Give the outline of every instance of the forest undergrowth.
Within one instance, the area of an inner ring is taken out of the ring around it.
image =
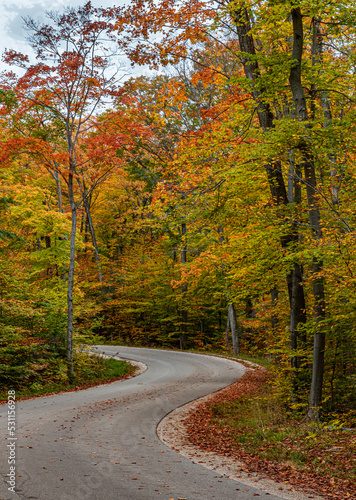
[[[324,422],[308,422],[301,416],[286,411],[285,406],[273,389],[275,382],[270,372],[262,367],[258,369],[249,369],[241,380],[217,393],[209,401],[198,406],[191,414],[187,422],[187,434],[191,443],[205,450],[231,457],[244,464],[241,470],[270,478],[281,483],[281,489],[293,491],[297,490],[337,500],[356,498],[356,434],[354,429],[341,426],[339,420]]]
[[[130,377],[135,372],[136,368],[127,362],[113,359],[107,359],[100,356],[92,356],[85,352],[78,352],[75,359],[76,375],[73,382],[69,383],[67,377],[65,360],[58,358],[55,363],[51,362],[47,359],[40,359],[34,364],[27,368],[26,375],[21,382],[17,380],[16,391],[16,400],[25,399],[45,395],[50,395],[62,392],[76,391]],[[6,391],[0,391],[0,402],[7,402],[8,398],[7,388]]]

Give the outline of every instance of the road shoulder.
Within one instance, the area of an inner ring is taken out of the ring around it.
[[[215,471],[220,475],[239,482],[247,486],[258,488],[267,493],[275,495],[287,500],[307,500],[312,498],[315,500],[322,500],[323,497],[318,496],[296,491],[292,486],[274,481],[265,477],[261,477],[256,473],[248,472],[245,465],[235,459],[203,450],[189,442],[186,430],[186,422],[190,414],[200,405],[209,401],[216,393],[209,395],[182,406],[174,410],[161,420],[157,427],[157,433],[162,442],[180,454],[201,465],[207,468]]]

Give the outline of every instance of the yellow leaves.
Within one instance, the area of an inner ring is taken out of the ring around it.
[[[166,121],[162,115],[156,112],[154,113],[152,113],[149,115],[153,125],[160,128],[165,126],[166,125]]]
[[[13,187],[13,195],[16,202],[11,208],[12,217],[24,227],[35,232],[48,235],[53,234],[63,235],[68,232],[70,226],[66,216],[58,211],[56,200],[48,189],[44,189],[37,186],[27,185],[25,190],[21,184]]]

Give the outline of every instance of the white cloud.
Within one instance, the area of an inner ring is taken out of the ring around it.
[[[85,0],[81,2],[73,0],[20,0],[14,1],[4,0],[0,0],[0,55],[2,55],[5,49],[12,49],[30,55],[31,50],[26,40],[27,34],[23,26],[23,17],[30,17],[37,21],[42,22],[46,22],[46,11],[62,11],[67,7],[76,7],[85,3]],[[115,5],[123,5],[129,2],[126,0],[92,0],[92,5],[96,7],[111,7]],[[153,74],[146,68],[139,67],[131,68],[129,63],[125,63],[127,67],[128,72],[136,76],[140,74]],[[9,69],[0,59],[0,72]],[[124,59],[120,57],[120,65],[123,63]]]

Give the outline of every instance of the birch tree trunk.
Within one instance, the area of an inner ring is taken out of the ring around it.
[[[67,327],[67,344],[66,348],[67,360],[67,373],[68,379],[71,383],[74,377],[73,358],[73,347],[72,343],[73,335],[73,324],[74,320],[73,299],[74,281],[75,261],[75,244],[77,220],[77,209],[74,198],[73,185],[73,173],[69,172],[68,189],[68,195],[71,212],[71,223],[70,246],[70,258],[68,276],[67,301],[68,314]]]
[[[228,308],[228,317],[231,331],[232,339],[232,343],[234,354],[237,355],[239,354],[239,343],[238,332],[236,316],[234,305],[231,303]]]
[[[63,209],[62,192],[62,188],[58,170],[54,172],[54,177],[56,184],[57,195],[58,205],[58,211],[62,213],[63,213]]]
[[[181,323],[180,346],[181,351],[187,349],[187,327],[188,315],[186,301],[186,295],[188,288],[187,283],[183,283],[181,288],[182,292],[182,300]],[[185,241],[186,229],[186,224],[182,223],[181,227],[181,231],[183,244],[181,251],[181,262],[182,266],[186,264],[187,260],[187,250]]]
[[[56,184],[57,197],[58,209],[59,212],[63,213],[62,189],[59,173],[58,165],[55,161],[53,170],[50,168],[47,169],[54,179]]]

